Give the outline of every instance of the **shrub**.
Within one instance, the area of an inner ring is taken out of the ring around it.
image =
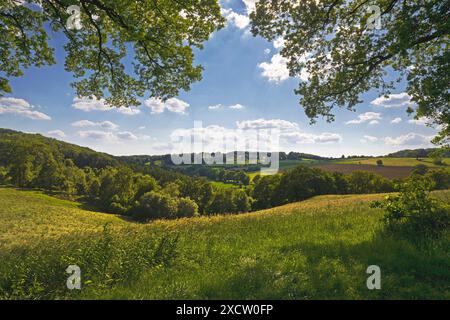
[[[198,215],[198,205],[192,200],[188,198],[179,198],[177,202],[177,211],[176,216],[179,217],[191,217],[197,215]]]
[[[429,172],[429,167],[423,164],[415,165],[412,171],[412,174],[423,175],[424,175]]]
[[[378,160],[376,161],[377,165],[378,166],[383,166],[384,164],[382,160]]]
[[[384,219],[384,223],[387,231],[390,232],[403,235],[409,238],[417,240],[432,238],[436,238],[450,228],[450,207],[449,205],[430,196],[430,191],[433,187],[433,182],[429,179],[416,177],[413,179],[409,179],[402,187],[400,194],[388,196],[383,202],[374,202],[373,207],[383,208],[386,212]]]
[[[377,193],[386,192],[390,192],[394,191],[394,187],[393,182],[388,179],[376,174],[366,171],[355,171],[350,174],[347,177],[349,192],[354,194]]]
[[[155,191],[150,192],[146,193],[140,198],[138,206],[133,209],[131,213],[137,220],[145,221],[157,218],[168,217],[175,217],[178,209],[178,205],[176,199],[164,193],[160,193]]]

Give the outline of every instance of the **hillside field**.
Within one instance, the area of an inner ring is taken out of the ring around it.
[[[384,165],[387,166],[413,167],[420,164],[423,164],[429,167],[436,168],[441,168],[446,166],[439,166],[433,163],[433,160],[429,158],[421,158],[421,160],[417,160],[416,158],[405,158],[383,157],[379,157],[375,158],[363,158],[345,159],[334,161],[334,163],[341,164],[353,164],[372,165],[376,166],[378,160],[382,160]],[[442,161],[447,165],[450,165],[450,158],[446,158]]]
[[[118,216],[83,210],[79,204],[54,198],[35,191],[21,191],[9,188],[0,188],[0,256],[3,262],[0,266],[0,298],[64,298],[187,299],[385,299],[450,298],[450,235],[429,247],[420,249],[405,241],[390,238],[382,232],[380,222],[382,211],[368,207],[371,200],[380,199],[385,195],[363,195],[321,196],[305,201],[247,214],[163,220],[145,224],[130,222]],[[80,264],[84,276],[82,290],[69,291],[65,288],[66,264]],[[366,288],[366,268],[373,264],[380,266],[382,273],[382,289],[371,291]],[[156,263],[148,263],[156,256],[148,254],[150,248],[155,249],[159,256],[163,256],[155,243],[167,236],[172,237],[175,248]],[[450,192],[440,192],[435,195],[450,201]],[[116,254],[105,255],[105,248]],[[103,230],[106,223],[109,231],[106,235]],[[119,277],[125,272],[127,276]]]

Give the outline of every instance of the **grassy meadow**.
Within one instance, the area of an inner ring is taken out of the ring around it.
[[[306,201],[246,214],[163,220],[142,224],[128,221],[119,216],[84,210],[80,204],[51,197],[36,191],[24,191],[8,188],[0,188],[0,257],[3,262],[0,266],[0,298],[59,299],[81,298],[146,299],[406,299],[450,299],[450,234],[436,242],[420,247],[399,239],[393,239],[383,233],[380,220],[383,214],[381,210],[370,208],[370,202],[386,195],[365,195],[319,196]],[[79,265],[82,271],[82,290],[67,290],[65,268],[71,264]],[[382,274],[382,289],[370,291],[366,286],[366,268],[373,264],[380,266]],[[450,192],[437,192],[436,196],[450,200]]]
[[[429,158],[421,158],[419,161],[415,158],[406,158],[384,157],[377,157],[375,158],[363,158],[345,159],[334,161],[332,163],[343,164],[356,164],[373,165],[377,166],[377,161],[379,160],[383,161],[383,165],[388,166],[398,166],[413,167],[422,164],[432,168],[442,168],[442,165],[437,165],[433,163],[433,159]],[[450,158],[444,158],[443,161],[445,165],[450,165]]]

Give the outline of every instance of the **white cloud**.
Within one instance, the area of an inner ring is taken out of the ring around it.
[[[285,45],[285,41],[283,37],[279,37],[273,41],[273,44],[274,48],[279,49],[283,48]]]
[[[170,112],[181,114],[186,114],[186,110],[190,105],[187,103],[179,99],[175,98],[171,98],[166,101],[165,102],[158,98],[149,98],[151,99],[147,99],[144,103],[145,106],[151,109],[151,113],[154,114],[158,114],[162,113],[166,110]]]
[[[315,134],[300,132],[295,132],[282,133],[281,136],[286,142],[293,144],[302,144],[325,143],[337,143],[342,142],[343,138],[340,134],[332,133],[327,132],[319,134]]]
[[[377,106],[381,106],[387,108],[391,108],[407,106],[412,105],[411,98],[406,92],[402,92],[404,93],[395,94],[391,94],[386,96],[382,96],[377,98],[371,102],[372,105]]]
[[[61,130],[54,130],[47,132],[48,135],[56,138],[65,138],[66,136],[65,132]]]
[[[193,137],[198,141],[202,141],[202,151],[214,152],[219,151],[244,150],[239,144],[247,145],[247,151],[256,151],[281,150],[280,145],[286,146],[289,149],[302,144],[316,144],[339,143],[344,139],[340,134],[328,132],[317,134],[302,132],[297,123],[279,119],[259,119],[255,120],[237,121],[235,128],[228,128],[216,125],[186,129],[177,129],[172,132],[170,140],[178,146],[171,152],[192,152],[190,143],[179,143],[189,141]],[[193,148],[199,148],[199,144]],[[197,153],[201,149],[196,150]]]
[[[422,126],[426,126],[432,123],[432,119],[425,117],[421,117],[423,118],[416,119],[412,119],[408,120],[408,123],[417,125]]]
[[[110,107],[106,106],[104,99],[100,99],[100,100],[95,98],[91,99],[86,97],[78,98],[80,97],[74,97],[72,106],[73,108],[87,112],[96,111],[109,111]]]
[[[118,108],[115,108],[114,110],[119,113],[126,115],[136,115],[141,113],[142,112],[138,109],[130,107],[122,107]]]
[[[220,104],[216,104],[218,105],[213,105],[208,107],[209,110],[229,109],[236,110],[240,110],[245,109],[245,106],[244,106],[240,104],[236,104],[227,106]]]
[[[367,142],[373,143],[378,141],[378,138],[373,136],[368,135],[364,135],[363,138],[364,139],[359,140],[363,143],[369,143]]]
[[[119,107],[121,108],[107,106],[106,101],[102,99],[84,97],[80,98],[78,97],[74,97],[72,107],[79,110],[86,112],[97,111],[114,111],[122,114],[129,115],[135,115],[140,113],[140,110],[130,107]]]
[[[413,133],[407,133],[409,134],[399,136],[397,137],[386,137],[384,142],[388,145],[395,146],[429,146],[431,145],[430,141],[435,137],[433,136],[426,136],[421,134]]]
[[[116,140],[116,136],[111,132],[107,131],[95,130],[88,130],[84,131],[80,131],[78,132],[79,136],[83,138],[87,138],[95,140],[105,140],[112,141]]]
[[[271,53],[271,50],[268,48],[267,47],[264,51],[264,54],[267,55]]]
[[[380,123],[378,120],[373,120],[368,123],[371,125],[376,125]]]
[[[246,7],[247,13],[248,14],[249,14],[256,10],[256,2],[258,2],[258,0],[242,0]]]
[[[398,124],[402,122],[402,118],[398,117],[397,117],[391,121],[391,124]]]
[[[71,125],[75,127],[83,128],[88,127],[100,127],[105,129],[116,130],[119,126],[111,121],[95,122],[88,120],[81,120],[79,121],[73,122]]]
[[[117,133],[109,131],[99,130],[87,130],[83,131],[79,131],[78,134],[80,137],[95,140],[99,140],[106,141],[111,143],[116,142],[127,141],[131,141],[140,139],[147,140],[149,137],[144,135],[139,137],[132,133],[128,131],[118,132]]]
[[[257,65],[262,71],[262,76],[268,78],[269,82],[279,83],[289,78],[289,71],[287,67],[287,59],[281,56],[282,55],[278,53],[271,57],[271,62],[264,62]]]
[[[261,118],[255,120],[237,121],[235,126],[239,129],[243,129],[245,130],[252,129],[256,130],[261,129],[277,129],[281,131],[299,130],[299,124],[285,120],[279,119],[265,119]]]
[[[222,7],[222,14],[226,19],[229,24],[234,25],[238,28],[241,29],[245,29],[249,26],[250,20],[248,16],[240,14],[235,12],[231,9],[223,9]]]
[[[0,97],[0,114],[9,114],[16,115],[28,118],[34,120],[51,120],[51,117],[41,112],[33,110],[35,108],[30,103],[23,99],[10,97]]]
[[[130,132],[126,131],[122,132],[119,132],[115,135],[119,138],[123,140],[137,140],[138,138],[137,136]]]
[[[371,124],[376,124],[380,122],[377,120],[381,120],[382,118],[380,113],[370,112],[365,112],[367,113],[360,114],[357,119],[351,120],[346,122],[347,125],[354,124],[359,124],[363,123],[368,122]]]

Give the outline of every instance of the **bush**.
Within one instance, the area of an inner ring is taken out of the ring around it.
[[[355,171],[350,174],[347,177],[349,193],[358,194],[375,193],[390,192],[394,191],[394,186],[392,181],[379,175],[366,171]]]
[[[384,164],[382,160],[378,160],[376,161],[377,165],[378,166],[383,166]]]
[[[450,207],[449,205],[430,196],[430,191],[433,187],[433,182],[429,179],[416,177],[413,179],[409,179],[402,187],[400,194],[387,197],[385,201],[381,202],[374,202],[373,207],[383,208],[386,212],[384,219],[384,223],[387,231],[397,234],[403,235],[408,238],[418,240],[423,239],[438,238],[442,233],[450,228]]]
[[[188,198],[179,198],[177,202],[177,217],[191,217],[197,215],[198,215],[198,205],[192,200]]]
[[[131,213],[133,217],[141,221],[145,221],[157,218],[168,217],[176,217],[178,207],[176,199],[164,193],[154,192],[156,191],[150,191],[152,192],[145,193],[140,199],[137,207],[133,208]]]
[[[413,167],[412,174],[420,175],[424,175],[428,173],[429,169],[428,165],[420,164]]]

